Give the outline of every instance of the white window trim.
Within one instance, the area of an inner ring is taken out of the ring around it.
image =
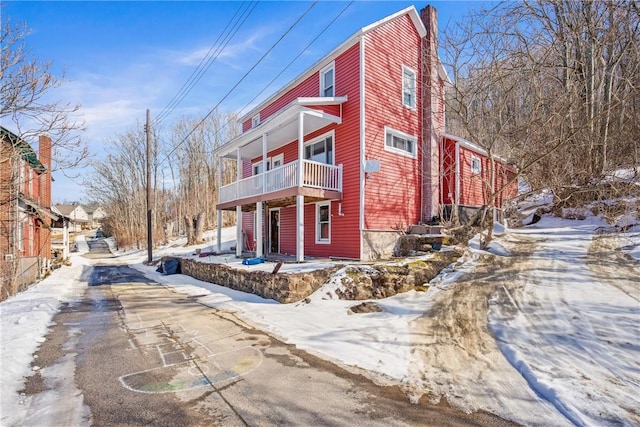
[[[277,167],[282,167],[284,164],[284,155],[282,152],[281,154],[274,156],[270,158],[270,170],[275,168],[274,167],[273,165],[278,161],[280,161],[280,166]]]
[[[472,175],[473,174],[480,174],[482,170],[481,160],[480,157],[472,155],[471,158],[470,167]],[[474,162],[477,166],[478,167],[474,167]]]
[[[261,122],[260,119],[260,115],[258,112],[258,114],[252,117],[251,124],[252,126],[250,127],[254,128],[258,126]]]
[[[401,95],[402,105],[408,108],[412,109],[416,109],[417,105],[417,75],[416,71],[402,64],[401,85]],[[404,100],[405,86],[405,82],[404,78],[405,72],[409,72],[409,73],[413,74],[414,87],[413,90],[413,105],[407,105]]]
[[[393,153],[412,158],[417,158],[418,140],[417,137],[405,133],[386,126],[385,125],[384,132],[384,138],[383,142],[385,151],[391,152]],[[387,134],[391,134],[401,138],[408,139],[413,141],[413,152],[410,152],[392,147],[388,146],[386,142],[387,140]]]
[[[328,132],[311,140],[305,142],[303,148],[303,154],[304,156],[305,147],[316,143],[321,140],[323,140],[330,136],[331,136],[332,140],[332,154],[331,165],[335,165],[335,155],[336,147],[335,132],[336,131],[332,130]]]
[[[324,201],[316,203],[316,207],[315,226],[316,230],[315,235],[315,244],[331,244],[331,201]],[[328,223],[329,226],[328,239],[321,239],[320,236],[321,231],[320,222],[320,208],[324,206],[328,206],[329,210]]]
[[[333,96],[336,97],[336,86],[335,82],[336,78],[335,67],[335,62],[332,62],[321,70],[320,69],[319,76],[319,96],[324,98],[324,90],[326,89],[324,86],[324,75],[329,71],[333,70]]]

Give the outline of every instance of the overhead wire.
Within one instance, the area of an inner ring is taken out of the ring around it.
[[[153,121],[153,125],[157,126],[171,114],[190,92],[214,63],[254,10],[259,2],[251,1],[238,17],[238,15],[247,2],[243,2],[209,49],[198,65],[193,71],[189,77],[163,110],[159,113]]]
[[[308,48],[320,38],[346,11],[354,2],[356,0],[352,0],[317,34],[315,38],[310,41],[284,68],[263,87],[263,89],[259,92],[239,110],[242,111],[250,105],[282,75],[296,60],[306,52]],[[220,126],[216,132],[215,137],[219,136],[220,132],[231,125],[232,122],[228,121],[221,126]]]
[[[280,37],[250,68],[235,84],[217,103],[193,128],[183,139],[166,154],[165,158],[158,163],[158,165],[166,161],[180,146],[186,142],[191,135],[195,132],[197,128],[203,124],[206,120],[218,107],[247,77],[274,49],[293,29],[317,4],[320,0],[315,0]]]

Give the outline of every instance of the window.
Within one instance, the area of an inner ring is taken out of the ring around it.
[[[481,161],[479,157],[473,156],[471,158],[471,172],[474,174],[480,174],[481,172]]]
[[[416,72],[404,66],[402,68],[402,93],[403,105],[410,108],[416,108]]]
[[[304,157],[305,159],[327,164],[333,164],[333,135],[329,135],[305,145],[304,148]]]
[[[320,96],[325,97],[335,97],[335,71],[334,62],[320,71]]]
[[[260,123],[260,114],[256,114],[252,119],[252,128],[253,128],[257,127]]]
[[[330,243],[330,220],[331,216],[330,212],[331,202],[322,202],[316,204],[316,243]]]
[[[259,163],[255,163],[252,165],[253,175],[257,175],[263,172],[264,171],[262,162],[257,162]]]
[[[385,127],[385,150],[399,154],[415,158],[417,154],[417,141],[416,137],[412,136],[390,128]]]

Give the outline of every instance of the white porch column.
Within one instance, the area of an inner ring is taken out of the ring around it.
[[[297,195],[296,198],[296,261],[300,262],[304,261],[304,195]]]
[[[263,194],[266,193],[266,182],[265,175],[268,169],[267,166],[267,134],[263,134],[262,137],[262,169],[263,173],[262,182],[262,190]]]
[[[242,209],[239,204],[236,208],[237,221],[236,232],[236,256],[241,258],[244,240],[242,230]],[[239,147],[236,151],[237,173],[237,181],[240,181],[242,178],[242,164]]]
[[[263,239],[263,215],[262,202],[256,202],[256,222],[255,226],[256,234],[255,238],[256,242],[256,257],[261,257],[263,254],[263,247],[262,243]]]
[[[303,147],[304,149],[304,128],[303,121],[304,113],[300,111],[299,115],[298,130],[298,186],[302,187],[304,182],[303,177],[304,166],[303,164],[304,152]]]
[[[241,206],[236,206],[237,221],[236,234],[236,256],[241,258],[243,245],[244,242],[242,228],[242,211]]]
[[[221,238],[222,218],[222,212],[221,210],[217,210],[217,245],[216,252],[219,253],[221,252]]]
[[[67,219],[66,218],[62,218],[63,228],[63,251],[62,258],[65,259],[69,258],[69,223]]]
[[[304,196],[298,194],[296,197],[296,259],[299,263],[304,261]],[[301,111],[299,114],[298,131],[298,186],[302,188],[304,181],[303,177],[304,167],[303,161],[304,157],[304,123],[303,121],[304,115]]]
[[[217,212],[217,241],[216,252],[219,253],[221,252],[221,239],[222,217],[222,211],[218,209]],[[218,187],[217,185],[218,191],[222,186],[222,169],[223,163],[221,157],[218,157],[217,179]],[[218,197],[218,204],[220,201]],[[218,194],[219,196],[219,191]]]

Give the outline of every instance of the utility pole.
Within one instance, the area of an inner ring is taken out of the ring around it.
[[[152,260],[152,220],[151,197],[151,184],[150,180],[151,174],[151,129],[150,110],[146,109],[146,123],[145,127],[146,137],[146,191],[147,213],[147,230],[148,264],[151,264]]]

